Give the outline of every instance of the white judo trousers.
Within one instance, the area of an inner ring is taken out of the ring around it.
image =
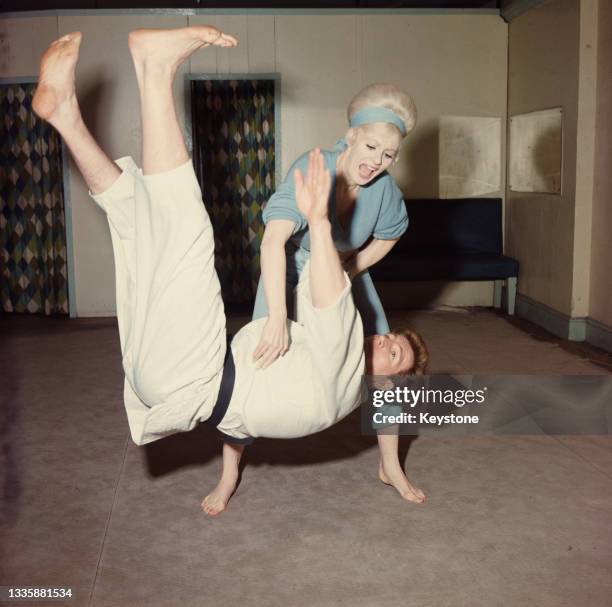
[[[226,348],[226,322],[219,281],[214,266],[214,240],[212,226],[202,200],[201,192],[191,161],[173,170],[145,177],[129,156],[116,161],[123,173],[106,192],[92,196],[107,215],[115,260],[117,312],[124,373],[124,399],[132,440],[140,446],[176,432],[188,431],[210,416],[218,394]]]

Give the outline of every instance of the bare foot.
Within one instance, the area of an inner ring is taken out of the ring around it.
[[[233,476],[227,475],[223,476],[214,490],[205,497],[201,504],[202,510],[210,516],[216,516],[226,509],[228,502],[235,490],[237,485],[238,475]]]
[[[138,72],[139,66],[152,65],[162,66],[174,70],[196,50],[212,45],[224,47],[232,47],[238,45],[238,39],[222,32],[214,26],[192,26],[183,28],[166,30],[160,29],[141,29],[130,32],[128,41],[131,54]]]
[[[74,32],[64,36],[53,42],[42,56],[40,67],[39,82],[32,103],[32,108],[37,115],[53,124],[65,118],[73,118],[79,115],[75,92],[75,67],[78,59],[81,40],[82,36],[80,32]]]
[[[426,501],[426,497],[423,491],[411,484],[400,467],[394,468],[390,470],[385,470],[381,461],[379,465],[379,478],[384,484],[392,486],[396,489],[402,498],[408,501],[416,503],[423,503]]]

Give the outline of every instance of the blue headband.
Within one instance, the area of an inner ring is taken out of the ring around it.
[[[364,124],[379,122],[391,123],[399,129],[402,135],[406,135],[406,128],[402,119],[395,113],[393,111],[383,107],[373,106],[366,107],[357,112],[351,119],[349,123],[349,127],[357,127]]]

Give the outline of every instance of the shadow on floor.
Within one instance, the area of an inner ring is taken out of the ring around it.
[[[355,457],[365,451],[376,448],[377,444],[376,436],[370,436],[362,433],[359,408],[339,423],[324,431],[317,434],[301,438],[287,440],[258,438],[254,444],[246,449],[243,463],[252,466],[266,465],[283,466],[306,466],[319,464],[325,462],[345,460]],[[221,455],[222,443],[219,433],[203,425],[199,425],[192,431],[171,436],[147,445],[145,449],[148,472],[153,477],[163,476],[183,467],[204,464]],[[404,462],[416,436],[401,436],[399,450],[400,462]]]

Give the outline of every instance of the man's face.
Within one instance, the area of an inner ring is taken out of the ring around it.
[[[364,338],[364,346],[366,370],[366,374],[371,375],[392,375],[399,374],[411,368],[414,364],[414,352],[407,338],[402,335],[398,335],[391,333],[384,335],[375,335]]]
[[[344,169],[348,180],[356,185],[365,185],[386,170],[390,166],[397,155],[401,141],[401,136],[397,128],[387,123],[375,123],[363,125],[357,129],[351,129],[347,137],[348,148]]]

